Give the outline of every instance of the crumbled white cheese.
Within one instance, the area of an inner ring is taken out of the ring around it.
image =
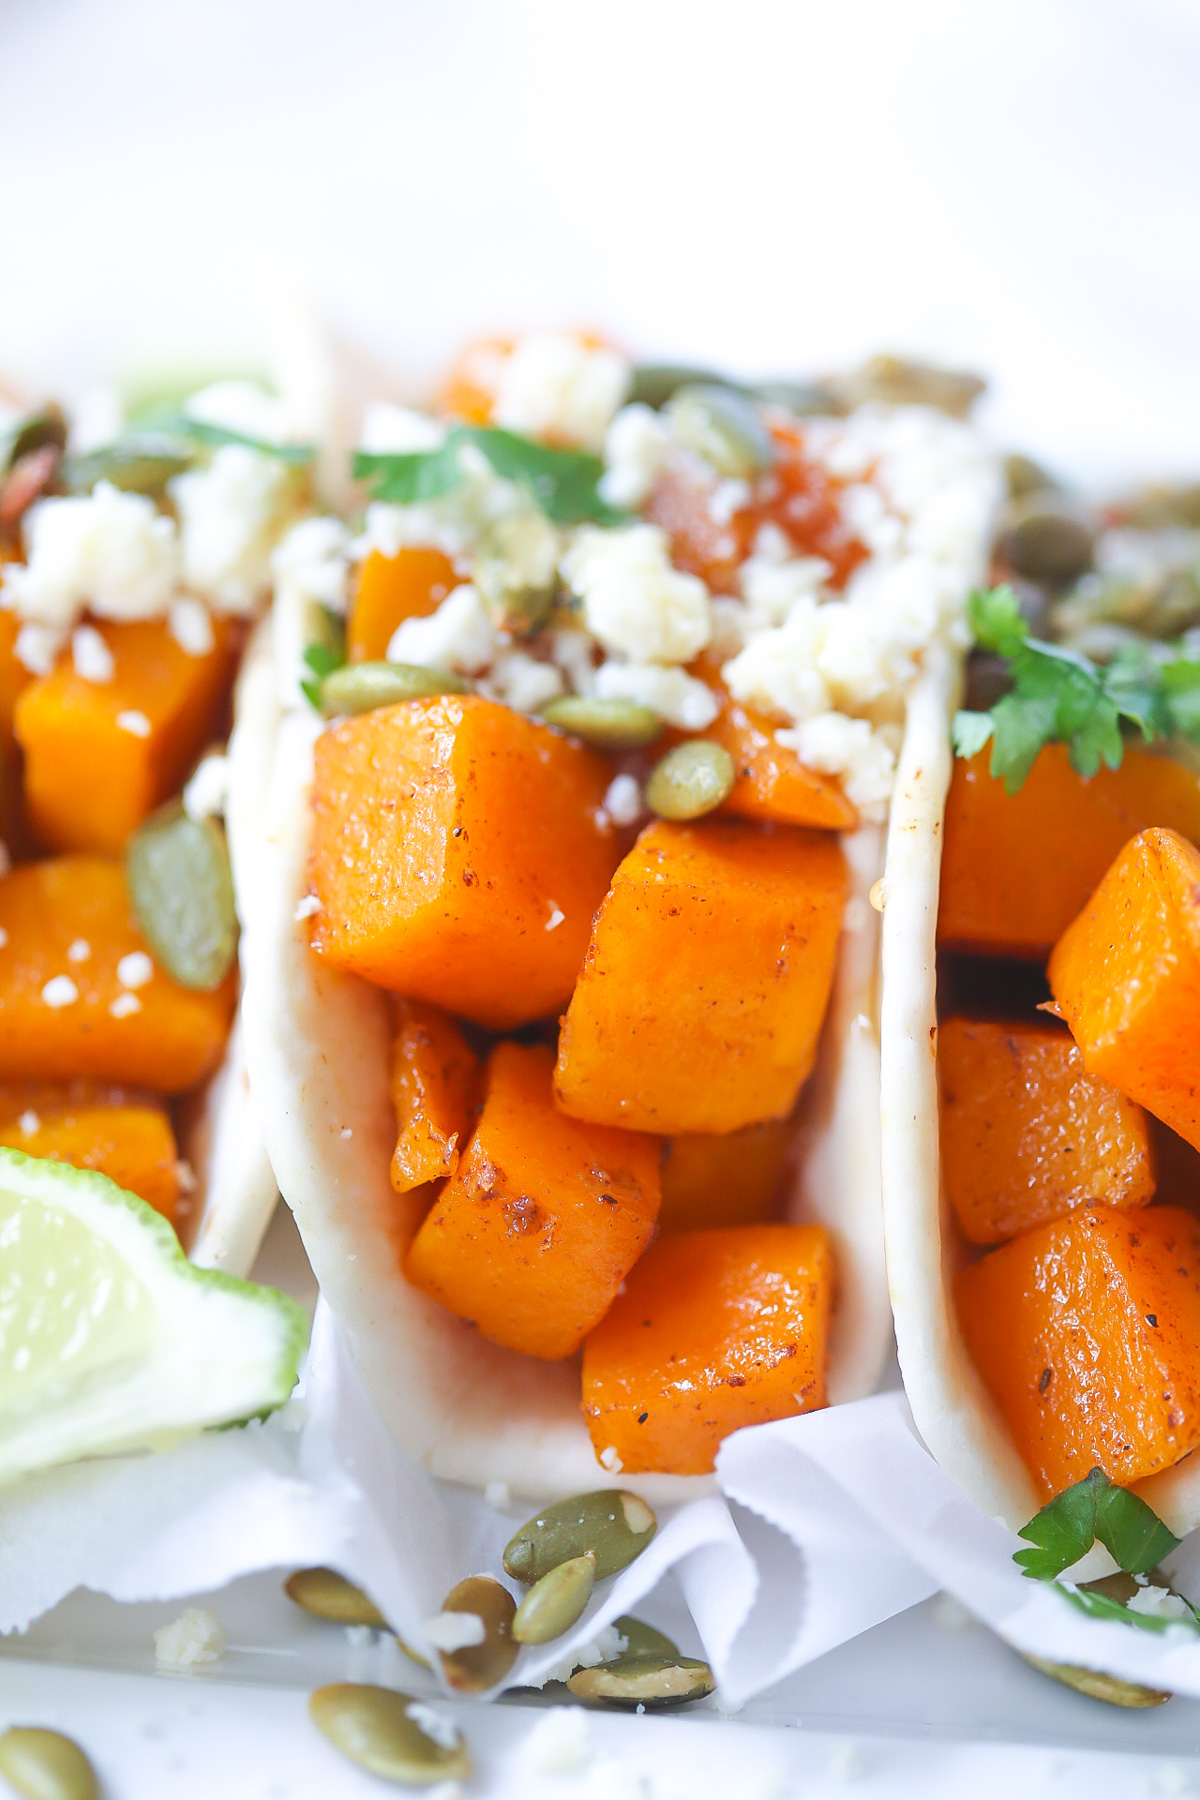
[[[143,951],[136,951],[125,954],[117,963],[117,979],[121,986],[127,989],[138,989],[148,984],[154,977],[154,965],[150,957]]]
[[[829,564],[819,557],[796,558],[775,556],[773,542],[767,555],[760,548],[766,528],[760,531],[754,554],[746,560],[740,571],[740,585],[746,608],[748,630],[755,631],[782,625],[796,601],[804,599],[822,599],[822,586],[832,572]]]
[[[79,997],[79,991],[76,985],[66,974],[53,977],[46,982],[41,991],[41,999],[49,1007],[57,1010],[75,1003]]]
[[[717,483],[709,492],[706,508],[709,518],[719,526],[727,526],[737,512],[749,505],[752,495],[750,484],[742,478],[727,478]]]
[[[310,893],[301,898],[294,910],[293,917],[296,922],[300,922],[316,914],[321,911],[321,902],[315,894]]]
[[[479,1615],[468,1612],[443,1612],[424,1621],[423,1630],[426,1638],[433,1648],[446,1653],[452,1653],[460,1649],[477,1646],[485,1641],[486,1631],[483,1619]]]
[[[445,426],[439,421],[419,411],[387,402],[375,401],[365,406],[359,439],[360,448],[367,453],[401,455],[435,450],[445,441]]]
[[[69,946],[67,952],[68,962],[79,963],[89,960],[91,955],[91,945],[86,939],[76,938]]]
[[[72,636],[72,655],[74,670],[79,679],[92,683],[105,684],[113,681],[115,674],[115,661],[108,645],[98,630],[94,626],[84,625],[76,628]]]
[[[565,1681],[576,1669],[593,1667],[622,1653],[628,1646],[628,1640],[619,1633],[614,1625],[607,1625],[597,1631],[595,1636],[568,1653],[542,1676],[534,1680],[524,1677],[528,1685],[540,1687],[553,1680]]]
[[[447,1751],[457,1747],[461,1740],[458,1728],[451,1719],[423,1701],[411,1701],[406,1709],[407,1715],[425,1735]]]
[[[817,771],[840,777],[845,793],[868,819],[884,818],[894,781],[896,761],[894,751],[883,736],[866,720],[831,711],[805,719],[792,728],[776,732],[776,739],[781,745],[794,750],[805,765]]]
[[[216,612],[238,616],[252,615],[269,589],[271,551],[295,512],[295,488],[288,467],[278,458],[235,443],[217,448],[209,465],[177,476],[169,486],[180,517],[181,564],[184,583],[205,597]]]
[[[623,698],[651,708],[668,722],[688,731],[702,731],[717,717],[719,704],[711,689],[704,683],[679,668],[667,668],[657,664],[609,661],[601,665],[595,676],[594,691],[600,698]]]
[[[32,1136],[39,1131],[41,1122],[38,1114],[31,1109],[27,1109],[19,1116],[18,1126],[22,1134],[26,1136]]]
[[[135,1015],[142,1010],[142,1003],[134,993],[124,992],[111,1001],[108,1008],[109,1014],[115,1019],[121,1019]]]
[[[614,1446],[607,1446],[599,1455],[599,1461],[606,1470],[611,1473],[620,1473],[623,1468],[623,1463]]]
[[[344,613],[347,607],[346,593],[349,535],[341,521],[332,517],[322,516],[303,520],[292,526],[272,552],[269,564],[275,583],[295,589],[305,600],[314,601]]]
[[[389,661],[474,674],[488,666],[496,656],[500,641],[489,619],[477,590],[470,584],[461,584],[451,592],[431,616],[407,618],[397,628],[388,644],[386,654]]]
[[[181,1673],[188,1672],[198,1666],[216,1662],[224,1655],[226,1636],[220,1617],[209,1608],[187,1607],[175,1622],[154,1631],[155,1662],[159,1669]]]
[[[1151,1585],[1140,1587],[1127,1603],[1129,1611],[1164,1619],[1194,1620],[1194,1615],[1184,1599],[1167,1588]]]
[[[628,773],[621,773],[614,777],[605,794],[603,802],[603,811],[614,824],[627,827],[636,823],[643,809],[641,790],[636,777]]]
[[[611,506],[630,509],[639,507],[654,487],[670,446],[670,435],[660,415],[642,403],[635,403],[620,409],[606,432],[604,452],[605,470],[599,485],[600,497]]]
[[[580,527],[562,561],[562,574],[583,603],[584,619],[589,630],[606,649],[636,661],[678,664],[689,662],[709,641],[712,627],[708,592],[702,581],[671,566],[666,536],[656,525],[638,524],[609,530],[588,526]]]
[[[525,1737],[520,1747],[521,1760],[529,1767],[547,1775],[567,1775],[579,1773],[593,1760],[594,1750],[587,1714],[581,1706],[562,1706],[546,1711]]]
[[[565,913],[556,905],[551,903],[549,915],[544,927],[547,932],[557,929],[565,920]]]
[[[118,728],[138,738],[149,738],[152,730],[151,722],[141,710],[132,709],[123,711],[117,715],[115,722]]]
[[[203,602],[193,597],[183,596],[172,601],[168,611],[168,633],[188,656],[199,657],[209,654],[214,647],[215,637],[211,617]]]
[[[608,427],[621,404],[629,384],[630,368],[626,360],[609,347],[585,345],[577,336],[537,331],[526,333],[494,368],[493,419],[496,424],[533,437],[544,437],[590,449],[600,449]]]
[[[228,758],[223,753],[213,752],[202,758],[183,790],[182,801],[184,810],[190,818],[196,820],[223,815],[227,802],[230,776]]]
[[[227,379],[213,383],[189,396],[182,407],[185,415],[198,421],[265,442],[282,444],[289,440],[292,422],[287,404],[255,382],[241,379]]]
[[[519,712],[529,714],[536,713],[544,704],[564,693],[562,674],[554,664],[538,660],[521,651],[512,651],[497,658],[490,669],[487,679],[481,686],[481,691]]]
[[[50,626],[70,627],[85,609],[100,617],[128,620],[159,616],[165,612],[178,577],[179,549],[173,520],[158,513],[151,500],[100,481],[89,495],[45,498],[31,506],[24,523],[28,565],[8,565],[5,578],[5,601],[23,619]]]
[[[580,630],[562,628],[549,633],[550,653],[553,661],[563,673],[572,692],[588,696],[594,691],[595,673],[594,656],[595,646],[589,634]]]
[[[26,622],[20,626],[14,645],[14,657],[34,676],[47,676],[53,671],[66,640],[66,630],[62,627]]]

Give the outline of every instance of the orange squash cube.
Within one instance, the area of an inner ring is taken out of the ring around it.
[[[441,1191],[409,1249],[405,1269],[408,1279],[497,1343],[539,1358],[560,1359],[571,1355],[608,1308],[626,1275],[653,1236],[659,1203],[660,1144],[650,1137],[579,1124],[555,1110],[552,1094],[553,1053],[546,1047],[499,1043],[489,1059],[482,1116],[453,1177]]]
[[[347,625],[347,650],[349,662],[385,660],[390,639],[399,625],[409,617],[429,617],[458,582],[453,565],[444,554],[433,548],[405,547],[390,557],[375,549],[366,557],[359,574],[357,590]]]
[[[1065,745],[1051,744],[1040,753],[1022,789],[1013,797],[989,773],[990,746],[968,761],[956,759],[946,808],[938,931],[940,944],[973,952],[1042,959],[1084,905],[1123,844],[1151,825],[1171,828],[1192,841],[1200,841],[1200,780],[1175,760],[1128,745],[1119,769],[1102,768],[1088,781],[1073,772]]]
[[[1133,1214],[1107,1208],[1086,1208],[1011,1240],[959,1274],[956,1289],[958,1318],[969,1351],[1043,1494],[1051,1497],[1099,1466],[1115,1482],[1127,1485],[1172,1465],[1200,1444],[1200,1221],[1178,1209],[1158,1206]]]
[[[123,1189],[138,1195],[174,1225],[178,1194],[178,1153],[170,1121],[163,1106],[102,1090],[88,1090],[87,1084],[54,1086],[16,1083],[0,1090],[0,1144],[40,1159],[58,1160],[103,1173]]]
[[[942,1182],[965,1236],[976,1244],[993,1244],[1057,1218],[1082,1205],[1143,1206],[1154,1196],[1155,1175],[1145,1114],[1114,1088],[1086,1072],[1079,1049],[1065,1032],[1050,1025],[951,1018],[941,1024],[938,1041]]]
[[[474,1120],[476,1094],[480,1077],[480,1061],[452,1019],[431,1005],[397,998],[393,1012],[395,1029],[390,1064],[391,1088],[399,1135],[391,1166],[391,1181],[397,1192],[406,1193],[418,1186],[453,1174]]]
[[[684,825],[657,822],[646,828],[618,870],[594,926],[590,947],[562,1027],[556,1081],[558,1103],[576,1118],[664,1133],[729,1132],[760,1120],[788,1115],[811,1067],[832,983],[845,895],[845,868],[840,848],[831,834],[730,822]]]
[[[717,719],[701,736],[724,747],[735,761],[734,787],[721,809],[724,814],[786,824],[836,830],[853,830],[858,822],[858,813],[835,779],[804,766],[795,752],[777,743],[775,722],[735,702],[721,689],[722,709]]]
[[[389,706],[339,723],[323,733],[316,744],[310,876],[321,910],[313,919],[312,948],[338,967],[498,1031],[553,1013],[567,1001],[585,952],[592,922],[619,856],[618,838],[601,805],[612,774],[602,758],[505,706],[482,698],[450,696]]]
[[[680,1235],[657,1243],[628,1276],[624,1290],[585,1343],[583,1365],[583,1405],[598,1458],[614,1471],[701,1474],[712,1470],[720,1442],[733,1431],[823,1407],[826,1403],[826,1347],[834,1284],[833,1251],[822,1227],[766,1224]]]
[[[775,1216],[787,1173],[794,1126],[791,1119],[763,1121],[727,1135],[687,1134],[667,1139],[662,1170],[662,1201],[658,1222],[660,1235],[765,1222]]]
[[[69,1081],[77,1077],[144,1086],[158,1093],[179,1093],[195,1085],[218,1066],[229,1030],[237,991],[233,975],[214,993],[195,992],[178,985],[153,960],[134,920],[121,865],[100,858],[73,855],[19,866],[0,881],[0,1080]]]
[[[1048,968],[1050,986],[1089,1072],[1111,1083],[1153,1113],[1198,1149],[1200,1144],[1200,851],[1176,833],[1152,828],[1127,844],[1085,907],[1056,944]]]
[[[232,636],[228,621],[213,619],[214,646],[204,655],[190,655],[174,640],[164,620],[95,624],[115,664],[112,681],[90,681],[78,676],[69,650],[52,673],[25,686],[17,701],[13,726],[25,755],[25,796],[31,824],[40,842],[49,849],[117,854],[144,817],[179,788],[192,763],[219,729],[233,671]]]

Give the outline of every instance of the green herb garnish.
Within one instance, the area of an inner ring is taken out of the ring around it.
[[[1149,1572],[1180,1543],[1144,1501],[1127,1489],[1113,1484],[1100,1468],[1094,1468],[1087,1477],[1063,1491],[1037,1513],[1017,1534],[1036,1547],[1014,1554],[1014,1560],[1029,1578],[1051,1581],[1074,1564],[1099,1540],[1126,1574]]]
[[[458,452],[470,444],[482,453],[496,474],[521,486],[541,511],[556,523],[567,525],[589,520],[607,524],[620,521],[625,515],[602,500],[598,490],[604,466],[601,458],[590,453],[549,447],[499,428],[454,426],[438,449],[404,454],[356,453],[353,462],[354,477],[371,481],[376,499],[399,504],[412,504],[436,499],[453,490],[465,477]]]
[[[1126,646],[1106,665],[1098,665],[1078,652],[1032,638],[1013,589],[1006,585],[970,594],[967,617],[977,645],[1010,661],[1014,688],[986,713],[960,711],[953,721],[953,742],[958,756],[973,757],[991,740],[990,773],[1003,778],[1008,794],[1018,793],[1044,744],[1065,742],[1073,769],[1086,778],[1096,774],[1102,761],[1113,770],[1121,764],[1124,746],[1122,727],[1137,728],[1146,742],[1182,735],[1200,746],[1200,660],[1181,656],[1169,659],[1156,656],[1149,646]]]
[[[1071,1604],[1091,1617],[1133,1625],[1140,1629],[1160,1634],[1175,1626],[1200,1629],[1200,1614],[1186,1597],[1180,1596],[1192,1614],[1191,1619],[1165,1617],[1133,1610],[1129,1605],[1086,1587],[1077,1588],[1057,1582],[1053,1584]]]
[[[313,678],[300,681],[301,690],[315,710],[321,711],[321,688],[326,677],[347,663],[345,623],[341,616],[323,605],[320,610],[323,617],[324,635],[322,640],[310,643],[303,652],[303,661]]]
[[[181,410],[155,408],[138,416],[135,422],[138,429],[210,447],[238,445],[278,459],[293,466],[303,466],[312,462],[316,455],[315,445],[303,443],[282,443],[260,438],[211,422],[195,418]]]

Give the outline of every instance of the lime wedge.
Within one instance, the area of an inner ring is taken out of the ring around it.
[[[284,1403],[294,1385],[308,1332],[304,1312],[288,1295],[190,1265],[169,1225],[146,1204],[99,1174],[0,1147],[0,1483],[30,1471],[79,1458],[162,1447],[205,1428],[244,1421]]]

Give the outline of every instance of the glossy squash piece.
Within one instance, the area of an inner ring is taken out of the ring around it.
[[[457,578],[450,559],[434,548],[404,547],[391,557],[373,549],[364,561],[347,625],[347,650],[349,662],[385,660],[392,634],[405,619],[430,616],[456,584]]]
[[[1080,1052],[1067,1033],[1049,1024],[948,1018],[938,1033],[941,1161],[944,1187],[966,1237],[976,1244],[993,1244],[1062,1216],[1081,1205],[1144,1206],[1155,1194],[1155,1174],[1145,1113],[1110,1085],[1086,1073]]]
[[[178,1156],[173,1130],[165,1108],[147,1100],[77,1084],[58,1086],[18,1083],[0,1088],[0,1144],[38,1158],[58,1160],[103,1173],[122,1188],[139,1196],[174,1224],[179,1189]]]
[[[392,706],[340,722],[321,735],[315,748],[311,884],[322,905],[313,922],[312,947],[335,966],[498,1031],[550,1014],[567,1002],[586,949],[592,922],[619,856],[618,838],[601,805],[612,773],[601,757],[509,708],[483,698],[449,696]]]
[[[1048,975],[1053,995],[1081,1051],[1085,1068],[1143,1105],[1198,1149],[1200,1142],[1200,850],[1174,832],[1152,828],[1127,844],[1078,918],[1065,930],[1050,959]]]
[[[1170,1466],[1200,1444],[1200,1221],[1179,1209],[1157,1206],[1133,1214],[1108,1208],[1088,1208],[1011,1240],[959,1274],[956,1289],[958,1317],[969,1352],[1006,1421],[1029,1469],[1047,1498],[1100,1467],[1116,1482],[1126,1485]]]
[[[560,1105],[575,1117],[666,1134],[733,1131],[758,1120],[787,1116],[812,1065],[833,976],[845,894],[845,868],[839,845],[830,834],[728,821],[685,825],[659,822],[647,827],[619,868],[600,913],[561,1033],[555,1086]]]
[[[813,1410],[826,1405],[826,1348],[835,1272],[829,1238],[822,1227],[767,1224],[681,1235],[658,1242],[635,1267],[608,1313],[587,1339],[583,1362],[583,1404],[596,1454],[611,1471],[701,1474],[712,1470],[719,1443],[732,1431]]]
[[[660,1235],[765,1222],[776,1216],[788,1170],[794,1121],[786,1119],[760,1122],[728,1135],[686,1134],[666,1140],[662,1170],[662,1201],[658,1221]]]
[[[795,752],[776,742],[776,723],[724,696],[720,716],[702,735],[728,750],[735,764],[735,786],[721,809],[724,814],[785,824],[837,830],[853,830],[858,823],[858,813],[835,779],[806,767]]]
[[[133,1084],[171,1095],[192,1087],[215,1069],[223,1053],[237,993],[233,974],[216,993],[201,993],[178,986],[151,958],[149,980],[141,980],[145,967],[124,961],[135,953],[148,957],[147,946],[134,921],[121,865],[98,857],[68,856],[20,866],[0,881],[0,1080],[69,1081],[77,1077]]]
[[[1086,902],[1122,846],[1150,825],[1167,827],[1200,842],[1200,780],[1175,760],[1128,745],[1119,769],[1104,768],[1087,782],[1072,770],[1065,745],[1051,744],[1040,753],[1022,789],[1011,797],[989,771],[990,746],[969,760],[956,759],[946,806],[938,930],[940,944],[977,953],[1042,959]]]
[[[480,1082],[480,1061],[454,1021],[438,1009],[420,1002],[397,998],[393,1008],[394,1034],[391,1053],[390,1080],[399,1136],[391,1165],[392,1185],[400,1194],[453,1174],[475,1118],[476,1095]]]
[[[497,1343],[542,1359],[570,1356],[608,1308],[626,1275],[653,1237],[659,1202],[660,1143],[651,1137],[579,1124],[555,1110],[552,1094],[553,1053],[546,1047],[498,1043],[488,1063],[483,1113],[456,1172],[438,1196],[409,1249],[405,1267],[407,1278]]]
[[[219,729],[233,671],[231,628],[227,620],[213,619],[214,646],[205,655],[190,655],[173,639],[165,620],[95,624],[114,661],[114,677],[106,682],[84,680],[76,672],[69,649],[51,674],[26,686],[17,699],[14,726],[25,756],[25,796],[31,824],[40,842],[49,849],[117,854],[143,819],[180,786],[194,760]]]

